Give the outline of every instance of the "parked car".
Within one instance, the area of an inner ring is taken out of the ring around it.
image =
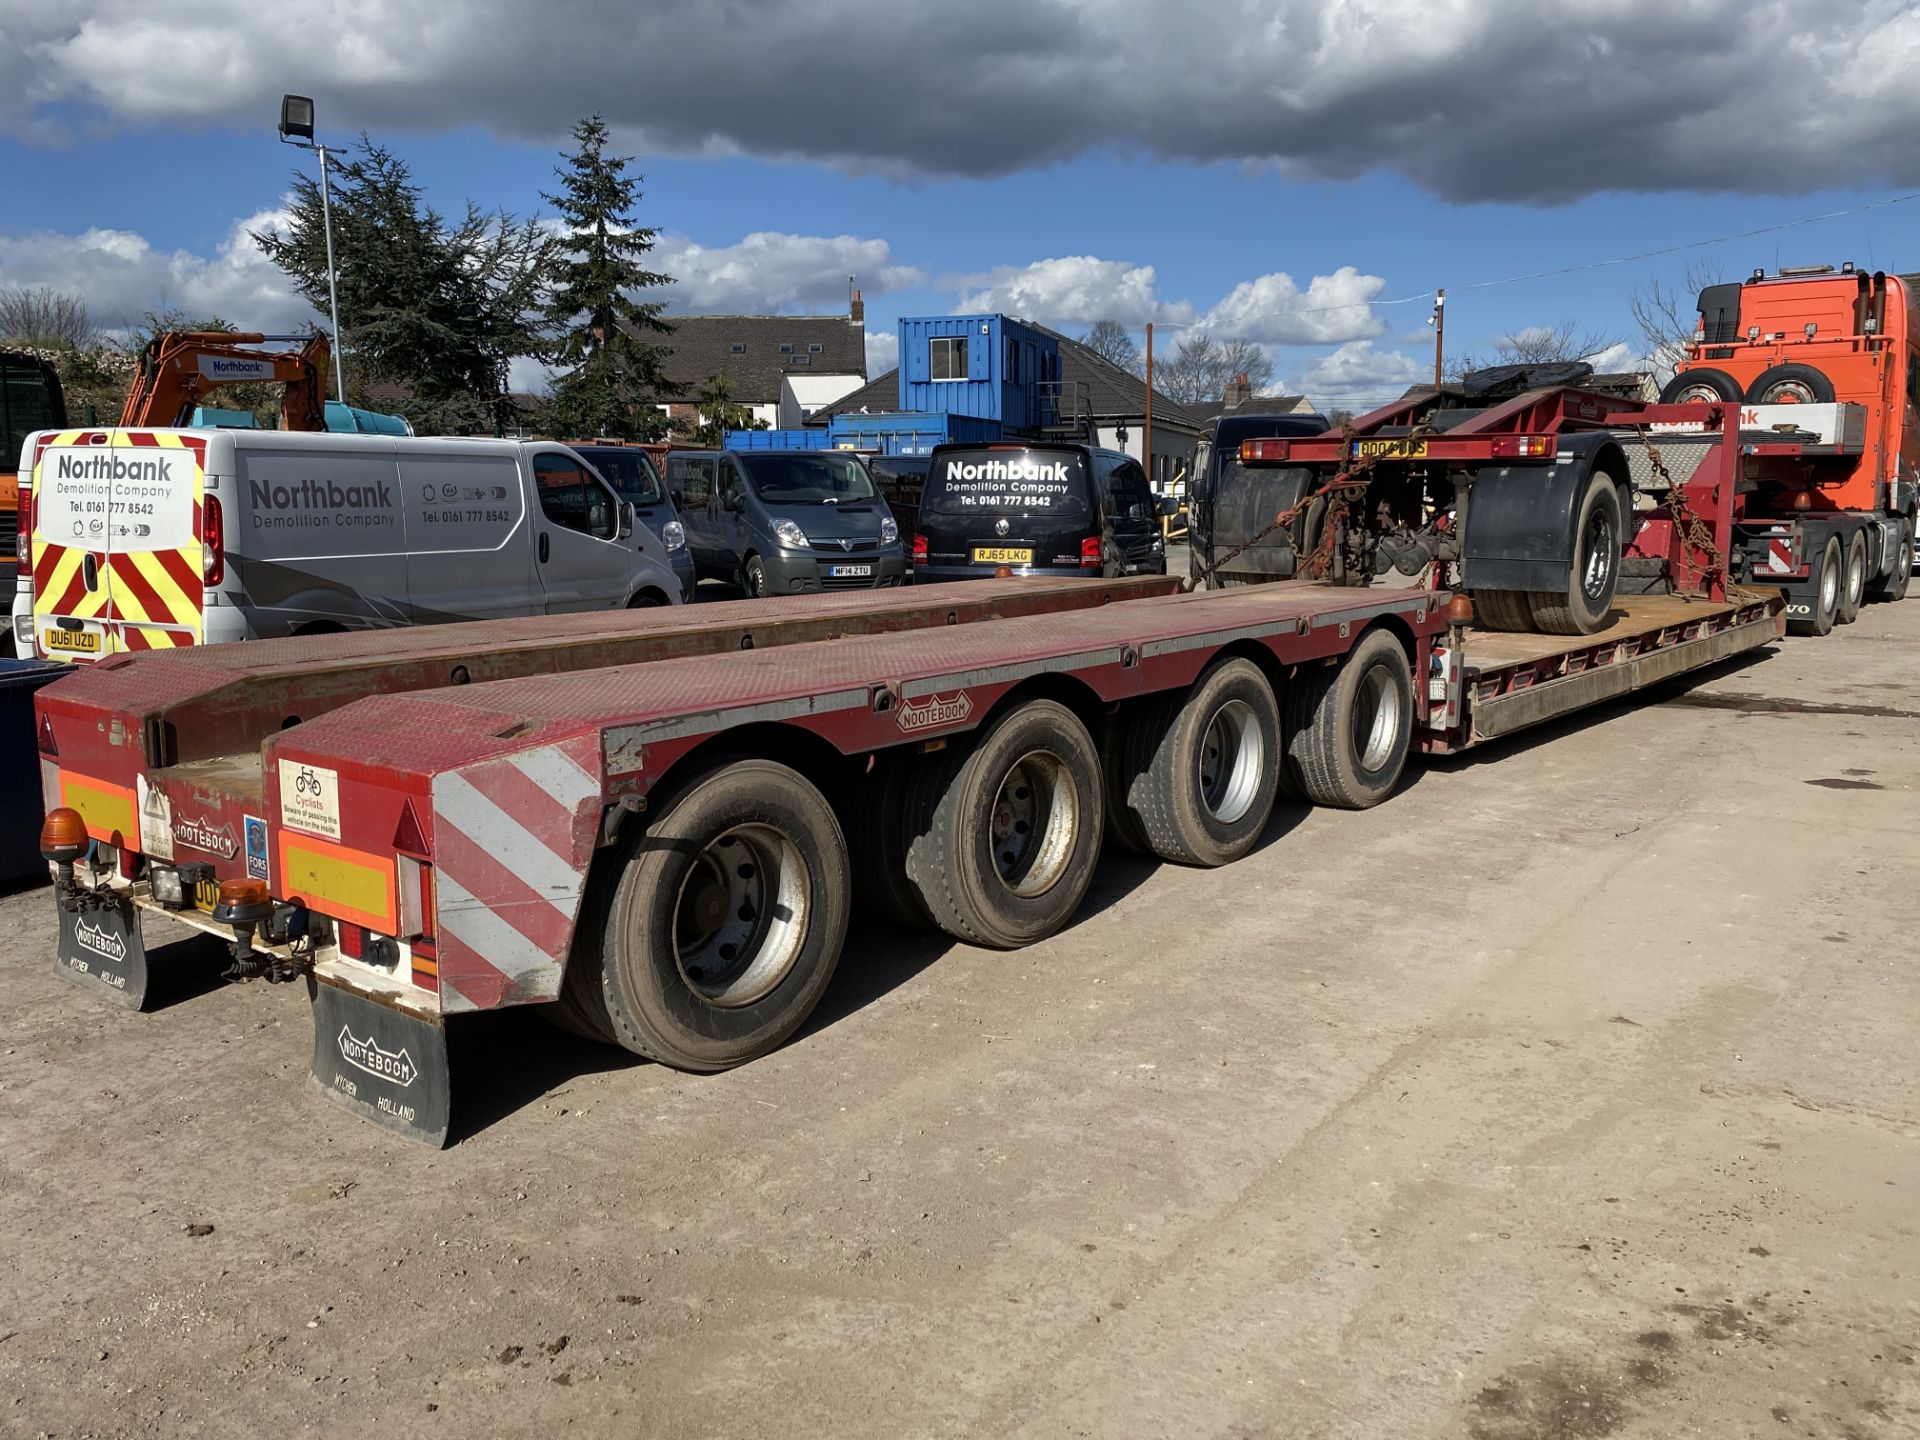
[[[1078,444],[942,444],[931,455],[912,550],[917,580],[984,579],[1004,565],[1017,575],[1071,574],[1112,576],[1166,572],[1166,554],[1160,521],[1176,503],[1153,496],[1142,465],[1125,453]]]
[[[685,529],[649,451],[656,447],[575,442],[568,447],[584,457],[622,500],[634,507],[636,518],[661,541],[671,565],[680,582],[682,599],[692,600],[697,579]]]
[[[663,545],[578,453],[553,442],[232,430],[41,431],[26,442],[32,477],[31,610],[14,614],[21,647],[52,658],[89,659],[118,651],[432,622],[676,603],[682,592]]]
[[[1321,434],[1328,428],[1325,417],[1315,413],[1262,414],[1240,411],[1207,420],[1187,473],[1188,543],[1191,573],[1196,577],[1215,565],[1217,536],[1220,555],[1270,525],[1276,512],[1300,500],[1310,473],[1304,467],[1282,472],[1266,466],[1250,474],[1240,465],[1240,445],[1249,439],[1302,437]],[[1291,577],[1298,562],[1290,533],[1276,533],[1232,558],[1220,577],[1224,582]]]
[[[875,487],[864,462],[854,455],[829,451],[675,451],[668,459],[668,491],[682,518],[698,575],[738,584],[750,596],[891,586],[902,583],[907,563],[897,523]]]

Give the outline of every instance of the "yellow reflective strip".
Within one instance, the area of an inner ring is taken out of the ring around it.
[[[370,854],[345,847],[283,833],[280,837],[280,892],[290,899],[298,896],[322,912],[357,923],[383,934],[393,935],[397,920],[397,868]]]
[[[182,624],[186,623],[194,608],[190,600],[161,562],[155,552],[134,552],[122,558],[130,558],[136,568],[152,587],[165,606],[171,619]],[[183,558],[190,558],[182,551]]]
[[[95,837],[113,843],[137,842],[138,836],[134,794],[132,790],[60,771],[60,793],[63,804],[78,811]],[[116,833],[123,838],[116,841]]]
[[[82,553],[67,548],[60,556],[44,593],[37,588],[34,595],[34,610],[36,614],[49,614],[54,601],[64,593],[82,562]]]

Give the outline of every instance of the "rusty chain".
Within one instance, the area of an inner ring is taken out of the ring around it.
[[[1715,541],[1710,527],[1693,509],[1686,497],[1684,487],[1674,481],[1644,424],[1631,427],[1639,438],[1654,472],[1667,484],[1667,507],[1684,555],[1688,550],[1706,556],[1707,562],[1700,570],[1700,595],[1675,590],[1676,595],[1684,599],[1704,598],[1710,579],[1718,575],[1730,599],[1756,598],[1734,584],[1728,561]]]

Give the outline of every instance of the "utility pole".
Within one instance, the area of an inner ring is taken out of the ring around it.
[[[1434,375],[1433,385],[1437,388],[1443,384],[1444,330],[1444,311],[1445,289],[1441,288],[1436,291],[1434,306],[1429,323],[1435,330]]]
[[[1153,390],[1153,324],[1149,321],[1145,327],[1145,412],[1143,430],[1143,468],[1146,474],[1150,493],[1154,493],[1152,462]]]
[[[344,340],[339,321],[336,269],[331,226],[329,160],[328,149],[315,138],[315,107],[311,98],[292,95],[284,95],[279,130],[281,141],[317,151],[319,157],[322,186],[323,217],[331,318],[333,330],[332,345],[338,401],[344,406],[346,402],[344,387]]]

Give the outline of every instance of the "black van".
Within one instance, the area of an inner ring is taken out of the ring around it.
[[[931,456],[912,548],[916,579],[934,581],[991,577],[1003,564],[1019,575],[1120,575],[1165,572],[1166,560],[1161,518],[1172,504],[1155,499],[1140,463],[1121,452],[1078,444],[1038,442],[939,445]]]
[[[910,535],[917,529],[922,494],[931,462],[929,456],[906,456],[872,455],[867,458],[868,469],[876,488],[884,499],[903,533]]]
[[[1316,413],[1253,414],[1238,412],[1208,420],[1190,463],[1188,484],[1189,548],[1191,572],[1197,576],[1229,552],[1272,524],[1275,515],[1300,501],[1309,472],[1301,467],[1243,468],[1239,462],[1240,446],[1250,438],[1295,438],[1322,434],[1328,427],[1326,418]],[[1266,544],[1254,544],[1228,563],[1222,573],[1227,580],[1284,578],[1293,574],[1296,562],[1291,542],[1298,536],[1275,532]]]

